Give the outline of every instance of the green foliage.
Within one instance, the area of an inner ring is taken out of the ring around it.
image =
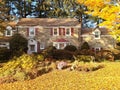
[[[56,59],[60,60],[58,59],[64,59],[73,60],[73,53],[69,51],[65,50],[54,50],[53,54],[53,58]]]
[[[120,46],[120,42],[118,42],[117,45]]]
[[[17,55],[18,56],[22,55],[23,52],[27,52],[28,47],[27,49],[27,47],[28,43],[26,42],[28,42],[27,39],[26,39],[19,34],[15,34],[15,36],[14,34],[10,40],[10,48],[13,54],[13,55]]]
[[[65,50],[72,51],[70,52],[74,52],[78,49],[73,45],[68,45],[63,49]]]
[[[0,48],[0,62],[3,62],[9,59],[10,59],[11,53],[11,51],[9,49],[5,48]]]
[[[120,60],[120,53],[116,53],[118,54],[114,54],[114,59],[116,60]]]
[[[94,56],[95,54],[96,53],[91,50],[84,49],[82,50],[77,50],[75,53],[75,55],[90,55]]]
[[[54,46],[50,46],[47,48],[42,52],[45,58],[52,58],[54,50],[56,50],[56,48]]]
[[[86,50],[90,49],[90,47],[88,43],[86,42],[84,42],[81,47],[81,50],[86,49]]]
[[[75,57],[74,55],[74,59],[80,62],[82,61],[85,62],[93,62],[95,58],[92,56],[79,55]]]

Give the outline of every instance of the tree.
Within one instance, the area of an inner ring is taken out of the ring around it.
[[[11,17],[7,14],[9,10],[9,8],[6,8],[5,0],[0,0],[0,31],[3,31],[5,28],[5,24],[9,21],[9,17]]]
[[[28,43],[27,39],[23,37],[19,34],[14,34],[10,40],[10,48],[13,54],[13,55],[17,55],[18,53],[18,56],[25,52],[27,52],[28,46],[27,48]]]
[[[86,7],[87,5],[87,7],[89,11],[86,12],[86,13],[96,17],[96,16],[102,19],[103,19],[102,23],[99,24],[99,26],[105,26],[105,27],[110,29],[111,30],[112,30],[111,34],[119,41],[120,41],[120,1],[118,0],[113,0],[115,1],[111,0],[77,0],[79,4],[84,4]]]
[[[86,42],[84,42],[81,47],[81,50],[86,49],[86,50],[90,49],[90,47],[88,43]]]

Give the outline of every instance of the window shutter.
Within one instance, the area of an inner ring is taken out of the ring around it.
[[[93,53],[95,50],[93,47],[92,49]]]
[[[27,28],[27,36],[29,36],[29,28]]]
[[[51,28],[50,31],[50,35],[53,35],[53,28]]]
[[[35,28],[35,35],[38,35],[38,28]]]
[[[59,28],[59,35],[61,35],[61,28]]]
[[[74,28],[71,28],[71,34],[73,37],[74,33]]]
[[[63,28],[63,35],[65,35],[65,28]]]
[[[40,44],[41,43],[37,42],[37,52],[40,52]]]

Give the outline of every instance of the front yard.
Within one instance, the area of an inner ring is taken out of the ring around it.
[[[0,90],[120,90],[120,62],[105,62],[101,64],[104,64],[105,66],[105,67],[96,71],[89,72],[79,71],[69,71],[68,69],[62,70],[54,70],[49,73],[44,74],[40,76],[35,79],[26,81],[20,81],[12,83],[5,84],[1,84],[0,86]]]

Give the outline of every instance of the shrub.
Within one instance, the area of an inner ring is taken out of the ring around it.
[[[27,39],[26,39],[19,34],[15,34],[15,36],[14,34],[10,40],[10,50],[12,51],[13,55],[18,56],[22,55],[24,53],[22,52],[27,52],[28,46],[27,48],[28,43]]]
[[[54,50],[56,50],[56,48],[54,46],[50,46],[47,48],[42,52],[45,58],[52,58]]]
[[[75,55],[90,55],[94,56],[95,54],[96,53],[91,50],[88,50],[84,49],[82,50],[77,50],[75,53]]]
[[[101,51],[95,54],[97,55],[94,57],[96,57],[96,61],[101,61],[105,60],[114,61],[114,56],[112,52],[108,50],[103,50]]]
[[[54,50],[53,54],[53,58],[58,60],[61,59],[65,59],[72,60],[73,58],[73,53],[69,51],[65,50]]]
[[[0,48],[0,62],[8,61],[10,59],[11,55],[11,51],[9,49],[5,48]]]
[[[87,56],[83,55],[79,55],[75,57],[74,55],[74,59],[80,62],[82,61],[85,62],[91,62],[92,61],[93,62],[95,58],[93,57],[95,56]]]
[[[87,49],[90,49],[90,47],[88,43],[86,42],[84,42],[81,46],[81,50],[85,49],[89,50]]]
[[[29,78],[25,72],[21,71],[17,71],[14,76],[13,76],[15,80],[20,81],[29,80]]]
[[[78,49],[73,45],[68,45],[63,49],[65,50],[72,51],[70,52],[74,52]]]
[[[120,60],[120,53],[116,53],[118,54],[114,54],[114,59],[116,60]]]

